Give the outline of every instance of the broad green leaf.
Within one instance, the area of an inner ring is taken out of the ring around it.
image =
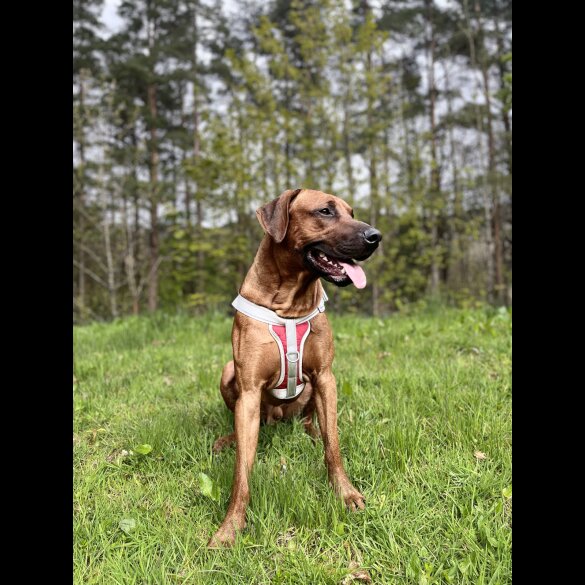
[[[141,444],[134,447],[133,451],[137,453],[142,455],[146,455],[152,451],[152,446],[148,444]]]
[[[122,519],[119,523],[119,527],[124,533],[128,534],[134,530],[136,526],[136,522],[135,520],[130,518],[125,518],[127,519]]]
[[[344,381],[342,387],[342,394],[346,396],[351,396],[353,392],[352,388],[349,382],[348,381]]]
[[[220,491],[218,485],[214,483],[212,479],[201,471],[198,475],[199,488],[202,494],[214,500],[215,501],[219,501]]]

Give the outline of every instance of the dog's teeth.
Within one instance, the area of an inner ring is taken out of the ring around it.
[[[323,258],[324,257],[324,253],[323,252],[319,252],[319,257]]]

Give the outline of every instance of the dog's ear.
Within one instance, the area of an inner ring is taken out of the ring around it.
[[[288,190],[284,192],[276,199],[258,209],[256,212],[258,220],[265,232],[271,236],[276,243],[281,243],[285,237],[289,221],[289,207],[295,197],[299,194],[302,189],[296,189],[294,190]]]

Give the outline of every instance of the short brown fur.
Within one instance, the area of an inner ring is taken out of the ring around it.
[[[299,396],[292,400],[278,400],[268,392],[277,385],[280,369],[280,358],[277,346],[266,325],[237,312],[232,331],[233,359],[223,369],[220,391],[228,408],[234,412],[234,432],[217,440],[212,448],[216,453],[231,443],[236,442],[236,459],[230,503],[224,521],[209,541],[211,547],[233,544],[237,531],[244,528],[246,508],[249,501],[249,476],[254,462],[261,420],[269,424],[298,415],[303,417],[306,431],[315,439],[322,435],[329,480],[336,492],[351,509],[364,509],[364,496],[350,483],[343,466],[338,442],[336,381],[331,369],[334,356],[333,334],[326,315],[322,312],[311,321],[311,332],[306,341],[303,354],[303,376],[306,386]],[[258,210],[258,218],[266,233],[239,293],[252,302],[269,308],[282,317],[299,317],[310,313],[320,302],[323,290],[318,274],[308,268],[303,261],[303,249],[317,240],[337,244],[371,226],[355,220],[350,206],[338,197],[318,191],[297,189],[285,192],[278,198]],[[322,218],[314,211],[327,206],[335,208],[335,219]],[[320,432],[313,426],[313,414],[316,409]]]

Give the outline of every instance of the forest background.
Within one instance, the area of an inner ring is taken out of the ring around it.
[[[365,266],[370,282],[365,290],[327,288],[333,310],[378,316],[434,300],[456,306],[511,305],[512,219],[512,95],[511,2],[507,0],[336,0],[234,0],[223,2],[211,0],[74,0],[73,117],[73,204],[74,208],[73,303],[75,323],[157,311],[227,311],[250,264],[262,235],[254,210],[289,188],[312,188],[339,195],[355,207],[356,217],[377,227],[383,234],[382,245]]]

